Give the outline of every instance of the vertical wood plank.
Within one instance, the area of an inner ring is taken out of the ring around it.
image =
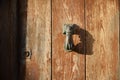
[[[119,2],[118,2],[119,0],[86,0],[86,30],[90,32],[94,39],[94,41],[92,47],[92,55],[86,55],[86,80],[120,80],[118,79],[119,73],[118,75],[119,63],[119,23],[119,5],[118,7]],[[88,43],[90,43],[89,36],[86,36],[86,48],[90,47],[89,46]],[[87,52],[88,48],[86,51],[87,53],[85,54],[90,54]]]
[[[26,61],[26,80],[50,80],[51,74],[51,59],[50,55],[51,51],[51,30],[50,32],[51,28],[51,13],[50,13],[51,11],[50,0],[28,0],[27,18],[27,29],[26,46],[26,50],[30,50],[31,48],[32,52],[32,56],[30,61]]]
[[[17,21],[16,14],[16,0],[0,0],[0,80],[16,80],[17,76],[17,64],[16,60],[17,62],[16,43],[16,19]]]
[[[81,44],[80,40],[79,36],[80,36],[84,37],[85,33],[84,28],[84,0],[52,0],[52,80],[84,80],[85,78],[85,60],[84,49],[81,50],[80,46],[83,42]],[[64,49],[64,45],[65,37],[62,33],[63,25],[65,24],[75,24],[79,26],[80,30],[77,35],[74,35],[74,43],[77,47],[78,45],[78,52],[72,51],[74,52],[66,52]],[[82,32],[82,33],[79,32],[83,31]],[[82,47],[84,47],[83,45]]]
[[[23,66],[19,68],[23,68],[24,66],[25,68],[23,72],[22,69],[20,69],[20,73],[25,72],[25,74],[23,80],[50,80],[51,78],[51,47],[51,8],[50,4],[51,4],[50,0],[27,0],[27,14],[26,13],[24,14],[25,11],[23,11],[22,16],[27,15],[27,19],[26,19],[25,23],[23,22],[24,25],[26,25],[22,30],[26,33],[22,36],[26,37],[25,42],[25,50],[24,48],[21,54],[24,54],[24,51],[31,51],[32,55],[30,59],[30,57],[22,58],[21,63],[20,65]],[[23,20],[25,20],[24,18]],[[25,35],[27,36],[24,36]]]

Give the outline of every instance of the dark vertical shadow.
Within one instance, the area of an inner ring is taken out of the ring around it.
[[[74,24],[74,30],[75,28],[74,32],[75,30],[74,35],[78,35],[79,39],[80,37],[80,42],[75,45],[73,51],[74,51],[80,54],[92,55],[93,53],[93,44],[95,40],[93,38],[91,34],[87,31],[79,27],[78,25]],[[87,45],[86,43],[87,41]],[[86,34],[86,35],[85,36],[85,34]],[[84,53],[84,51],[85,51],[85,52]]]
[[[17,69],[16,62],[17,58],[16,57],[16,1],[14,0],[0,0],[0,80],[16,80]]]
[[[120,57],[120,0],[118,0],[118,6],[119,14],[118,12],[119,16],[119,57]],[[118,75],[119,73],[118,77],[120,80],[120,63],[119,64],[119,68],[118,71],[119,69]],[[120,58],[119,58],[119,62],[120,62]]]
[[[119,46],[120,44],[120,0],[118,0],[118,7],[119,13],[118,11],[119,19]],[[119,53],[120,51],[120,46],[119,48]],[[119,63],[119,65],[120,65],[120,64]]]
[[[18,0],[17,5],[18,9],[17,14],[18,12],[18,22],[17,20],[18,24],[18,30],[17,28],[18,33],[17,37],[18,51],[17,49],[18,53],[18,80],[25,80],[26,68],[26,64],[25,60],[26,54],[25,55],[26,45],[26,33],[27,29],[26,31],[27,27],[27,0]]]
[[[7,23],[8,19],[7,15],[8,16],[7,12],[8,13],[7,9],[8,11],[7,6],[8,8],[7,4],[8,6],[8,1],[7,0],[3,1],[5,0],[1,0],[0,3],[0,13],[1,11],[0,16],[0,79],[3,80],[4,80],[4,76],[5,77],[9,77],[8,74],[10,73],[5,73],[5,71],[9,71],[8,70],[7,66],[9,65],[7,57],[8,58],[10,58],[6,56],[10,56],[9,55],[8,51],[4,51],[9,49],[5,46],[8,44],[5,43],[9,43],[7,40],[9,36],[7,35],[5,35],[9,33],[6,33],[9,31],[7,30],[6,30],[9,23]],[[6,25],[5,23],[6,21]],[[4,34],[5,32],[6,34]],[[7,45],[9,46],[9,44]],[[6,79],[8,78],[5,78]]]
[[[120,44],[120,0],[118,0],[119,12],[119,46]],[[120,46],[119,48],[119,52],[120,52]],[[120,64],[119,63],[119,65],[120,65]],[[120,55],[120,54],[119,54],[119,55]]]

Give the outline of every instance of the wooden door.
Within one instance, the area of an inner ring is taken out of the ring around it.
[[[19,30],[18,34],[19,38],[19,48],[18,53],[19,51],[19,71],[18,69],[19,80],[119,80],[119,66],[119,12],[119,5],[120,1],[118,0],[63,0],[18,0],[18,22]],[[64,24],[74,24],[77,29],[74,35],[73,36],[74,48],[72,52],[68,52],[64,50],[64,43],[66,36],[62,34]]]

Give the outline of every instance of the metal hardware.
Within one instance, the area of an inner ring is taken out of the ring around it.
[[[21,60],[20,58],[20,63],[25,64],[26,64],[26,61],[30,61],[32,57],[32,50],[31,49],[29,50],[24,49],[21,53],[21,58],[20,56]]]
[[[29,51],[25,51],[24,54],[25,54],[25,58],[31,59],[32,53],[32,51],[30,49]]]
[[[72,50],[74,46],[72,36],[74,33],[73,25],[75,24],[64,24],[63,30],[63,34],[67,36],[66,37],[64,47],[66,51],[72,51]]]
[[[31,55],[31,52],[27,51],[25,51],[25,56],[28,57]]]

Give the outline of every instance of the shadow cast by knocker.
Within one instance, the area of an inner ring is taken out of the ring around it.
[[[67,35],[66,36],[65,43],[64,47],[65,45],[65,50],[68,51],[73,51],[80,54],[92,55],[93,53],[93,45],[94,41],[95,41],[90,33],[84,29],[80,28],[78,25],[74,24],[66,24],[64,25],[63,34]],[[80,40],[78,44],[77,42],[76,46],[73,41],[72,35],[77,35],[78,36]]]

